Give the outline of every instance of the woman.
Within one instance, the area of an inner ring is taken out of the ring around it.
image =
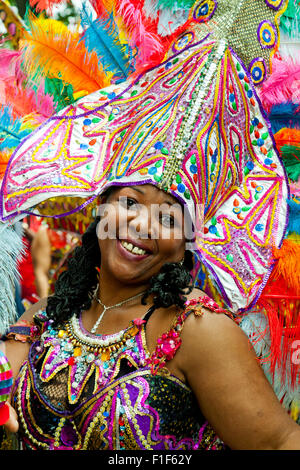
[[[140,205],[150,213],[152,201],[173,205],[176,199],[151,185],[132,187],[118,187],[109,193],[106,202],[111,205],[110,214],[118,214],[116,221],[116,238],[97,239],[95,221],[84,237],[83,248],[77,251],[67,273],[62,274],[53,297],[48,298],[46,316],[54,320],[42,344],[38,333],[29,352],[29,344],[16,341],[7,341],[1,346],[10,361],[17,381],[12,397],[11,417],[5,428],[14,432],[19,428],[21,442],[25,448],[146,449],[184,449],[223,448],[222,440],[230,449],[300,449],[300,431],[298,425],[291,420],[281,406],[265,378],[245,335],[225,311],[217,308],[197,289],[190,290],[189,272],[191,260],[185,250],[185,240],[183,234],[183,213],[176,207],[171,216],[169,211],[161,214],[158,222],[140,217],[136,208]],[[95,340],[112,337],[127,329],[133,319],[136,330],[145,331],[145,342],[142,348],[138,340],[140,333],[131,333],[136,340],[110,353],[113,363],[108,366],[107,358],[97,359],[95,346],[89,348],[90,362],[77,361],[84,369],[79,388],[72,386],[75,376],[69,375],[73,364],[80,356],[78,341],[73,349],[68,345],[66,324],[74,313],[80,314],[81,304],[85,306],[80,317],[79,329],[82,340]],[[176,345],[165,352],[163,369],[156,368],[157,349],[168,330],[173,332]],[[183,290],[189,291],[188,300],[196,299],[184,310],[190,313],[183,322]],[[161,234],[163,225],[171,227],[171,237],[165,240]],[[42,308],[42,302],[23,317],[31,322],[33,313]],[[104,311],[103,304],[108,308],[94,334],[90,333]],[[131,235],[138,228],[143,237],[134,240]],[[101,261],[101,268],[98,282],[96,268]],[[139,247],[141,251],[135,254],[131,245]],[[172,330],[174,319],[179,328]],[[39,325],[46,319],[40,316]],[[147,323],[140,321],[147,315]],[[177,331],[182,343],[177,342]],[[96,296],[91,296],[96,287]]]
[[[228,447],[234,449],[299,449],[299,428],[287,415],[268,384],[246,337],[227,312],[194,288],[200,269],[191,263],[194,258],[186,248],[187,241],[206,270],[231,313],[240,314],[254,305],[269,278],[273,244],[279,248],[286,233],[288,185],[282,163],[274,147],[274,141],[255,91],[267,74],[270,56],[278,45],[278,19],[287,2],[240,0],[201,0],[188,6],[186,22],[167,38],[163,61],[142,73],[86,96],[52,117],[22,142],[11,158],[2,183],[0,211],[3,222],[29,210],[50,197],[84,197],[83,208],[92,199],[105,195],[106,211],[84,236],[82,249],[76,251],[68,271],[61,275],[53,296],[47,299],[46,313],[40,312],[35,317],[36,328],[13,327],[7,337],[24,338],[31,335],[32,346],[12,341],[5,341],[5,351],[17,378],[12,397],[11,419],[5,426],[15,431],[19,425],[22,448],[46,449],[207,449]],[[159,9],[156,26],[159,34],[169,14]],[[128,8],[139,2],[126,2],[127,15],[116,7],[126,25],[132,16]],[[145,2],[140,8],[153,19],[153,2]],[[195,240],[183,228],[192,222]],[[29,311],[24,319],[31,322],[34,311]],[[153,212],[153,204],[160,209]]]

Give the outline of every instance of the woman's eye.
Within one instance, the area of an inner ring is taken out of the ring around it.
[[[137,206],[137,201],[131,198],[125,197],[120,197],[119,202],[120,200],[121,205],[127,209],[134,209],[134,206]]]
[[[168,214],[161,214],[160,217],[160,222],[163,226],[168,228],[173,227],[174,227],[175,223],[174,217]]]

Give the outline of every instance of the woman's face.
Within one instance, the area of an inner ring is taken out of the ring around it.
[[[118,187],[112,191],[100,207],[100,221],[97,228],[97,232],[101,254],[101,270],[111,275],[121,283],[138,284],[146,284],[152,276],[158,273],[163,264],[170,262],[178,262],[183,259],[185,250],[184,223],[184,216],[182,208],[176,199],[150,184],[124,187]]]

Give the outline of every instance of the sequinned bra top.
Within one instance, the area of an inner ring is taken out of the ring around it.
[[[125,330],[113,335],[94,335],[85,330],[79,317],[73,316],[65,325],[64,329],[55,329],[47,319],[45,312],[38,312],[30,329],[32,342],[28,359],[21,368],[14,387],[12,402],[18,414],[20,424],[18,438],[20,449],[54,450],[63,449],[86,450],[174,450],[225,449],[224,445],[202,415],[191,389],[177,378],[166,371],[165,365],[175,354],[181,344],[180,333],[189,314],[202,315],[201,305],[218,312],[225,312],[206,296],[186,303],[185,311],[179,315],[169,331],[158,338],[156,350],[150,356],[145,339],[145,328],[153,309],[149,310],[145,318],[133,320]],[[8,337],[22,337],[24,328],[20,324],[12,327]]]

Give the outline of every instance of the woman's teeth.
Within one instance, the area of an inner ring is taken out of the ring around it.
[[[145,255],[146,253],[146,251],[133,245],[133,244],[123,241],[121,241],[121,245],[128,251],[134,254],[141,255]]]

